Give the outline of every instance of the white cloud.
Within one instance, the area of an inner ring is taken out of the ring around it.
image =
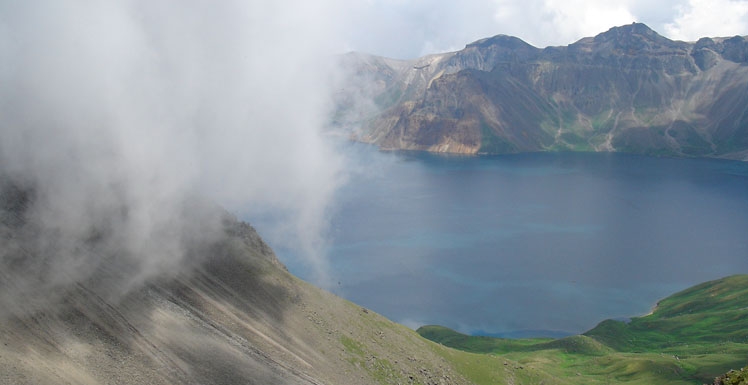
[[[704,36],[746,34],[747,15],[745,11],[746,0],[718,0],[711,2],[700,0],[623,0],[612,2],[589,0],[469,0],[458,2],[415,0],[369,0],[364,2],[353,2],[345,7],[347,49],[400,58],[410,58],[429,53],[443,52],[462,48],[466,44],[479,39],[499,34],[514,35],[538,47],[569,44],[581,38],[604,32],[613,27],[641,21],[665,36],[680,39],[692,39]]]
[[[552,45],[566,45],[586,36],[593,36],[610,28],[617,25],[629,24],[637,19],[629,10],[625,2],[603,2],[584,0],[533,0],[521,2],[513,0],[496,0],[497,9],[494,16],[498,24],[505,30],[504,34],[515,35],[532,44],[541,47]]]
[[[725,37],[748,34],[748,1],[742,0],[689,0],[687,4],[681,5],[676,16],[673,21],[665,25],[665,33],[672,38],[689,41],[705,36],[712,37]]]
[[[637,20],[623,2],[605,2],[581,0],[546,0],[544,4],[546,12],[552,15],[552,23],[562,38],[575,40],[582,37],[595,35],[617,25],[629,24]]]
[[[459,2],[416,0],[370,0],[365,2],[352,2],[346,8],[344,21],[348,29],[347,36],[350,50],[365,52],[398,58],[412,58],[425,54],[449,51],[463,48],[466,44],[484,37],[501,33],[500,28],[490,16],[494,0],[474,0]]]
[[[177,266],[181,262],[185,205],[192,196],[201,194],[231,209],[253,213],[271,208],[286,216],[283,241],[299,248],[322,277],[326,209],[343,176],[343,159],[320,134],[328,113],[327,63],[342,35],[334,23],[341,2],[336,0],[267,2],[259,1],[166,1],[129,0],[106,2],[41,0],[32,2],[0,2],[0,150],[0,176],[11,175],[35,185],[40,200],[35,208],[42,230],[56,237],[47,251],[55,256],[49,278],[34,271],[46,284],[59,278],[53,268],[65,268],[74,280],[91,269],[78,271],[73,267],[96,266],[98,256],[78,254],[93,229],[112,225],[112,240],[141,270],[132,274],[146,276]],[[204,218],[206,235],[211,231],[210,218]],[[58,238],[70,239],[66,248]]]

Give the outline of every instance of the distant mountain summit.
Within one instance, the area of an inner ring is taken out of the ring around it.
[[[633,23],[631,24],[618,27],[614,27],[607,31],[598,35],[592,39],[596,44],[601,45],[608,43],[618,49],[630,52],[637,50],[643,52],[657,50],[664,48],[681,48],[687,45],[685,43],[677,42],[668,39],[662,36],[644,24],[640,23]]]
[[[349,74],[343,90],[337,94],[337,111],[333,120],[337,128],[355,140],[377,144],[384,149],[403,149],[465,154],[563,150],[582,151],[618,151],[657,155],[702,156],[748,159],[748,42],[745,37],[703,38],[694,43],[669,40],[640,22],[613,28],[596,36],[584,38],[568,46],[537,48],[515,37],[499,35],[470,43],[461,51],[426,56],[412,60],[397,60],[355,53],[347,54],[342,61]]]

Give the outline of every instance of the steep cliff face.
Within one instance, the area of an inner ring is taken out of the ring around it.
[[[354,139],[379,144],[382,148],[464,153],[499,153],[548,150],[612,151],[689,156],[718,156],[745,159],[748,155],[748,43],[744,37],[702,39],[695,43],[673,41],[659,35],[645,25],[636,23],[611,30],[564,47],[535,48],[516,38],[497,36],[470,44],[462,51],[421,58],[397,67],[389,66],[388,80],[377,90],[370,89],[368,96],[377,101],[376,107],[360,120],[337,121],[341,126],[359,128],[353,133]],[[348,63],[355,68],[360,57],[352,54]],[[347,99],[344,92],[338,99]]]

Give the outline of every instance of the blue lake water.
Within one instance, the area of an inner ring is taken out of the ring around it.
[[[736,273],[748,273],[748,163],[718,160],[655,158],[623,154],[547,153],[476,157],[443,156],[421,153],[387,153],[364,146],[354,146],[368,165],[340,191],[331,222],[330,273],[336,293],[405,325],[441,324],[467,333],[505,335],[581,333],[605,319],[647,314],[657,300],[697,283]],[[293,272],[303,278],[310,274],[290,255],[279,254]]]

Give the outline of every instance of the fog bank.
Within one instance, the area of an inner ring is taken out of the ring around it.
[[[129,1],[109,2],[66,1],[0,2],[0,174],[3,180],[31,192],[30,207],[24,211],[27,233],[39,234],[34,247],[4,238],[2,261],[4,299],[43,293],[60,285],[86,279],[103,262],[115,257],[126,264],[127,286],[174,269],[182,263],[188,243],[217,237],[221,218],[208,209],[197,209],[194,202],[212,201],[231,210],[250,212],[272,209],[286,216],[285,227],[266,231],[283,235],[283,241],[302,251],[322,281],[324,277],[323,247],[328,203],[343,180],[343,159],[320,134],[329,110],[329,61],[337,32],[329,21],[334,2],[184,1]]]

